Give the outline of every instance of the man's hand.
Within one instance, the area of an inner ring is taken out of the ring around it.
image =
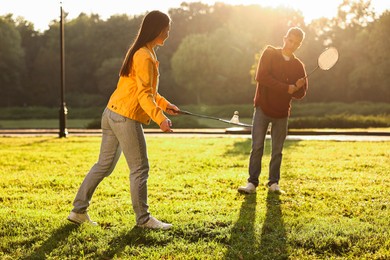
[[[160,129],[164,132],[173,132],[173,130],[171,128],[172,124],[171,120],[167,119],[165,119],[160,125]]]
[[[299,90],[306,84],[306,80],[305,78],[301,78],[296,81],[295,85],[289,85],[288,92],[290,94],[292,94]]]
[[[288,88],[288,93],[292,95],[296,90],[298,88],[294,85],[289,85]]]
[[[298,79],[296,83],[295,82],[295,86],[297,87],[297,91],[298,90],[303,87],[306,83],[306,79],[304,78],[300,78],[302,79]]]

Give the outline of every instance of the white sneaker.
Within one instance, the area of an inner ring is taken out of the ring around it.
[[[90,219],[89,215],[86,213],[78,213],[71,211],[68,217],[66,218],[70,221],[76,224],[81,224],[85,222],[86,222],[94,226],[97,226],[98,224]]]
[[[165,223],[161,221],[158,220],[152,216],[151,215],[149,219],[146,223],[139,225],[138,226],[142,228],[156,229],[167,230],[171,228],[172,228],[172,224]]]
[[[273,183],[273,184],[269,186],[267,184],[269,191],[281,194],[282,194],[286,193],[284,191],[280,189],[279,185],[277,183]]]
[[[255,185],[249,182],[248,182],[246,186],[242,186],[238,188],[238,191],[242,193],[248,193],[246,194],[256,193],[256,189]]]

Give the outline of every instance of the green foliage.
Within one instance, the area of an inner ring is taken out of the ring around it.
[[[172,62],[173,74],[177,83],[184,86],[195,93],[195,102],[197,103],[201,102],[201,97],[205,91],[209,86],[210,74],[211,72],[206,61],[209,54],[211,54],[208,50],[208,46],[206,43],[207,35],[191,35],[184,39],[182,43],[175,54],[172,58]],[[202,70],[199,70],[202,66]],[[193,74],[199,74],[196,76]]]
[[[110,96],[111,95],[105,95],[90,93],[76,92],[72,92],[68,94],[67,94],[65,98],[68,102],[66,102],[67,106],[71,108],[77,108],[77,111],[91,111],[91,107],[95,110],[97,106],[104,107],[105,107],[107,103]],[[114,87],[110,84],[111,90],[111,92]],[[104,89],[101,90],[107,92],[107,89],[103,90]]]
[[[289,121],[289,128],[299,129],[302,128],[370,128],[390,127],[390,115],[384,116],[364,116],[356,115],[340,114],[338,115],[327,115],[320,118],[311,116],[307,117],[303,117],[293,118]]]
[[[254,90],[251,80],[251,69],[255,60],[256,55],[262,47],[271,43],[266,41],[264,35],[270,35],[269,31],[279,31],[280,35],[284,35],[288,28],[287,24],[297,24],[303,19],[300,15],[291,10],[286,10],[283,14],[277,10],[262,8],[258,6],[238,6],[230,9],[229,15],[225,23],[218,28],[201,34],[191,34],[184,38],[176,51],[172,57],[172,70],[175,81],[180,85],[190,90],[194,97],[191,103],[200,104],[227,104],[231,103],[242,104],[246,103],[252,99]],[[257,26],[265,22],[269,22],[269,28]],[[294,17],[293,22],[286,17]],[[284,27],[279,23],[285,22]],[[227,38],[228,42],[221,40]],[[285,13],[291,13],[289,16]],[[282,37],[277,40],[281,41]]]
[[[110,59],[104,60],[100,67],[95,74],[98,81],[98,89],[102,96],[107,97],[109,97],[115,89],[116,87],[119,76],[118,77],[119,72],[118,68],[120,68],[122,63],[122,58],[114,58]]]
[[[293,105],[291,115],[289,122],[289,127],[294,129],[307,128],[359,128],[382,127],[390,127],[390,105],[385,103],[378,103],[360,102],[351,104],[341,103],[302,103],[298,102]],[[58,108],[34,107],[10,107],[6,108],[0,108],[0,119],[2,123],[0,127],[7,128],[54,128],[58,127]],[[251,123],[254,107],[249,104],[247,105],[228,105],[220,106],[198,105],[192,105],[180,106],[181,110],[186,110],[198,114],[212,116],[229,120],[233,115],[235,111],[239,111],[240,121],[244,123]],[[81,108],[68,106],[68,114],[67,116],[69,128],[79,128],[100,129],[100,118],[105,106],[101,106],[93,106],[86,108]],[[184,115],[178,116],[170,116],[175,128],[222,128],[227,126],[226,124],[215,120],[210,120]],[[89,96],[81,95],[76,99],[84,102],[88,102],[92,105],[96,97],[93,95]],[[145,128],[158,128],[158,126],[153,122]]]
[[[21,45],[21,37],[19,33],[16,29],[10,16],[2,17],[0,15],[0,83],[1,89],[0,102],[1,106],[6,106],[19,105],[23,103],[23,99],[19,99],[23,94],[21,82],[24,69],[23,63],[24,55],[23,49]]]
[[[319,39],[326,46],[332,45],[338,48],[340,55],[339,60],[335,67],[328,73],[317,73],[313,75],[309,81],[310,93],[307,97],[310,100],[354,102],[359,101],[390,102],[390,91],[388,87],[389,73],[387,73],[389,64],[390,54],[388,46],[389,42],[389,29],[387,25],[390,18],[390,12],[386,11],[378,18],[373,11],[369,4],[370,1],[345,0],[339,7],[338,16],[331,21],[322,20],[321,23],[313,23],[310,29],[316,31],[316,35]],[[309,47],[303,46],[304,51]],[[305,57],[303,61],[307,61]]]
[[[9,107],[5,108],[0,108],[0,119],[17,119],[15,120],[22,119],[53,119],[58,118],[59,108],[38,107]],[[80,119],[81,118],[93,118],[100,117],[103,112],[105,105],[98,107],[78,108],[68,107],[68,118]]]
[[[86,225],[77,226],[65,220],[70,211],[75,194],[85,175],[97,159],[101,137],[72,137],[64,139],[49,137],[0,138],[0,174],[2,181],[0,187],[0,237],[0,258],[7,259],[281,259],[390,259],[389,191],[390,156],[387,142],[287,141],[284,150],[281,185],[287,193],[280,196],[268,192],[260,185],[256,194],[246,196],[237,192],[237,187],[245,183],[247,178],[247,166],[250,149],[250,139],[238,138],[184,138],[165,135],[161,137],[146,136],[151,169],[148,183],[150,212],[158,218],[173,223],[174,229],[165,232],[145,230],[135,227],[135,220],[129,195],[128,170],[125,159],[121,157],[113,173],[100,184],[95,193],[89,209],[90,216],[101,225],[94,227]],[[260,182],[264,184],[267,180],[271,144],[267,139]]]
[[[283,37],[288,28],[296,25],[302,27],[306,33],[306,37],[297,55],[305,64],[308,72],[316,66],[317,58],[323,49],[330,45],[337,47],[340,53],[340,60],[330,72],[317,71],[309,78],[309,89],[306,99],[310,102],[353,102],[357,101],[390,102],[389,73],[389,22],[390,12],[386,12],[378,18],[367,1],[346,0],[341,3],[337,17],[333,19],[322,18],[305,25],[304,18],[297,10],[285,7],[271,8],[258,5],[239,5],[233,6],[217,2],[213,6],[201,3],[184,3],[178,8],[169,9],[169,13],[172,19],[172,28],[168,42],[156,51],[160,62],[160,92],[175,104],[207,104],[211,105],[232,104],[250,104],[254,95],[253,72],[260,52],[267,45],[281,46]],[[96,95],[102,101],[107,100],[115,86],[119,69],[128,47],[136,35],[144,14],[130,17],[125,14],[113,16],[104,21],[96,14],[88,15],[82,13],[76,19],[65,19],[65,89],[69,104],[87,107],[93,101],[81,102],[78,96]],[[25,105],[30,106],[55,106],[59,103],[60,83],[59,28],[58,22],[51,23],[49,29],[41,33],[35,32],[32,24],[22,19],[14,19],[10,15],[0,18],[0,41],[1,65],[0,84],[3,92],[1,106]]]
[[[243,103],[251,98],[253,87],[248,83],[250,78],[249,72],[253,61],[253,52],[247,50],[242,43],[242,37],[238,35],[230,40],[230,45],[220,40],[228,35],[236,35],[233,31],[225,26],[209,34],[191,35],[185,38],[172,58],[172,66],[173,74],[177,83],[191,90],[195,97],[192,103],[201,104],[210,104]]]
[[[366,116],[373,115],[390,115],[390,104],[386,103],[361,102],[349,103],[332,102],[324,103],[302,103],[293,103],[292,110],[292,117],[313,116],[320,117],[326,115],[338,115],[342,114],[357,115],[362,115]]]
[[[59,129],[59,116],[55,119],[33,119],[11,120],[0,120],[0,128],[5,129]],[[83,129],[88,127],[88,124],[93,120],[89,119],[71,119],[66,119],[66,127],[69,129]]]

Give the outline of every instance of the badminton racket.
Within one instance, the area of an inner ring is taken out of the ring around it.
[[[339,56],[339,54],[336,48],[334,47],[329,47],[320,54],[317,61],[317,65],[316,68],[311,71],[305,78],[309,77],[309,76],[319,68],[322,70],[329,70],[337,63]]]

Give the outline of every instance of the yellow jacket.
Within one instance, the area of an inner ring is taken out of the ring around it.
[[[140,122],[144,124],[149,124],[151,119],[159,125],[167,118],[163,113],[166,109],[169,102],[157,92],[158,88],[159,73],[158,68],[158,62],[156,57],[154,51],[146,47],[142,47],[134,53],[131,74],[127,77],[120,77],[115,90],[108,101],[107,108],[121,115]]]

